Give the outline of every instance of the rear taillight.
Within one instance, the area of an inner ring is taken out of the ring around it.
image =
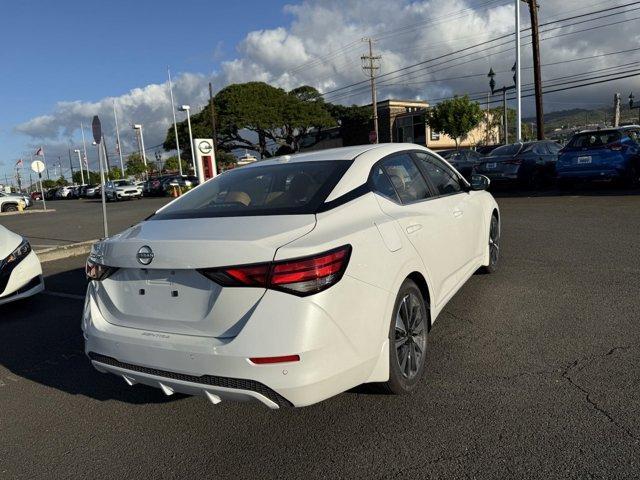
[[[607,148],[613,151],[622,151],[624,147],[625,146],[619,143],[615,143],[607,146]]]
[[[222,286],[231,287],[251,287],[266,288],[282,291],[300,296],[307,296],[329,288],[340,280],[346,269],[351,251],[351,245],[346,245],[320,254],[302,258],[258,264],[208,269],[200,269],[199,272]]]
[[[98,263],[94,261],[89,258],[86,263],[85,270],[86,275],[89,280],[101,281],[107,278],[115,272],[118,268],[106,266]]]
[[[522,164],[522,160],[520,159],[511,159],[513,160],[508,160],[504,162],[505,164],[514,165],[520,165]]]

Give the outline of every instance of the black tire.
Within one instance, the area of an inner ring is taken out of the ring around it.
[[[13,212],[18,211],[18,209],[17,205],[13,204],[7,204],[9,205],[5,205],[2,210],[4,212]]]
[[[412,280],[406,279],[400,288],[395,303],[389,331],[389,380],[381,385],[386,392],[398,395],[412,392],[420,382],[425,366],[428,331],[430,323],[430,314],[420,290]]]
[[[500,225],[496,214],[492,215],[489,232],[489,264],[480,268],[481,272],[486,274],[495,273],[498,267],[500,247]]]

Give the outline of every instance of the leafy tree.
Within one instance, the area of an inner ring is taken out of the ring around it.
[[[119,167],[112,167],[108,174],[109,178],[113,180],[117,180],[122,178],[122,173]]]
[[[52,180],[48,179],[46,180],[42,180],[42,187],[45,189],[49,189],[54,187],[58,185],[57,184],[55,180]]]
[[[457,149],[460,141],[465,139],[471,131],[479,125],[485,115],[478,103],[471,101],[467,95],[461,97],[457,96],[452,99],[446,100],[430,108],[425,115],[425,120],[434,131],[443,133],[454,139]]]
[[[340,126],[340,133],[344,146],[360,145],[369,143],[369,133],[371,129],[371,125],[372,111],[371,107],[365,106],[364,107],[355,105],[350,106],[346,106],[335,104],[328,104],[327,107],[330,113]]]
[[[497,129],[502,143],[504,143],[503,120],[503,107],[496,107],[489,110],[489,120],[486,128],[492,130]],[[516,138],[516,109],[507,108],[508,136],[510,142],[514,142]],[[536,130],[529,124],[522,121],[521,126],[522,137],[523,141],[529,141],[536,140]]]
[[[177,154],[166,159],[163,166],[163,170],[168,171],[179,171],[179,166]],[[185,175],[192,169],[192,164],[184,159],[180,159],[182,166],[182,170]]]
[[[79,171],[74,171],[73,176],[73,182],[77,184],[82,184],[82,178],[84,178],[85,184],[94,185],[99,184],[101,180],[100,179],[100,173],[91,171],[89,172],[89,176],[87,179],[87,175],[86,170],[82,177]]]
[[[237,157],[231,153],[224,151],[220,150],[216,152],[216,162],[219,172],[221,172],[235,167],[237,163]]]
[[[249,83],[229,85],[216,94],[214,101],[217,129],[217,151],[231,151],[237,149],[247,149],[257,152],[263,157],[273,156],[274,152],[285,145],[293,151],[297,151],[302,137],[314,128],[323,128],[335,125],[335,121],[328,111],[322,97],[313,87],[303,86],[288,92],[261,82],[249,82]],[[203,110],[191,117],[193,138],[211,137],[210,112],[209,104]],[[187,124],[185,120],[178,125],[178,135],[181,147],[190,156]],[[167,132],[167,136],[163,145],[166,151],[175,149],[175,137],[172,126]]]
[[[68,182],[62,174],[55,182],[56,185],[59,186],[67,186],[68,184]]]
[[[125,170],[127,175],[131,175],[135,176],[145,174],[146,170],[142,157],[137,153],[132,153],[127,157],[126,166]]]

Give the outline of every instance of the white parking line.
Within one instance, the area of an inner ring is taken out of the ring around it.
[[[71,294],[59,292],[56,292],[45,290],[41,293],[48,295],[57,297],[73,299],[80,300],[84,300],[85,296],[83,295]]]

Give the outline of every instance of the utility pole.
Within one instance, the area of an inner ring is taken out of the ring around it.
[[[375,56],[373,54],[373,39],[369,37],[367,38],[363,38],[363,41],[367,41],[369,46],[369,54],[361,56],[363,70],[368,73],[370,79],[373,114],[373,120],[375,136],[375,140],[373,143],[379,143],[379,130],[378,125],[377,102],[377,97],[375,83],[376,72],[380,67],[379,62],[381,59],[381,55]]]
[[[528,4],[529,8],[531,27],[532,48],[534,80],[536,117],[536,134],[538,140],[544,140],[544,124],[543,101],[542,89],[541,68],[539,40],[538,15],[538,7],[537,0],[523,0]]]
[[[613,120],[613,124],[614,128],[619,126],[620,116],[620,97],[621,99],[620,93],[615,93],[614,96],[614,109]]]
[[[515,0],[515,36],[516,52],[515,73],[516,95],[516,141],[521,143],[522,139],[521,122],[522,124],[521,109],[521,79],[520,72],[521,68],[520,35],[520,0]]]

